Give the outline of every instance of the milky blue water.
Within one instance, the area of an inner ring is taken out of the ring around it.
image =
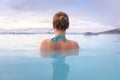
[[[0,80],[120,80],[120,35],[102,35],[94,36],[74,35],[67,35],[67,38],[74,40],[78,42],[80,46],[80,48],[79,52],[61,52],[63,53],[57,52],[46,52],[44,53],[39,51],[39,47],[40,43],[43,39],[52,37],[55,35],[0,35]]]

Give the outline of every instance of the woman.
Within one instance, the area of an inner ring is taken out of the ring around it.
[[[55,37],[54,37],[51,39],[47,39],[42,41],[40,48],[40,50],[47,51],[58,51],[56,50],[64,51],[71,50],[75,50],[79,49],[79,46],[77,42],[70,40],[66,39],[66,34],[65,36],[66,32],[66,29],[70,28],[69,27],[69,19],[67,14],[63,12],[58,12],[58,14],[57,12],[53,18],[53,26]]]

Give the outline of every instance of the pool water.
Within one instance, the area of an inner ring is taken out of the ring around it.
[[[55,35],[0,35],[0,80],[120,80],[120,35],[102,35],[94,36],[74,35],[67,35],[67,38],[74,40],[78,42],[80,46],[80,48],[79,52],[61,52],[63,53],[57,52],[49,52],[43,53],[39,51],[39,46],[41,41],[46,38],[52,37]]]

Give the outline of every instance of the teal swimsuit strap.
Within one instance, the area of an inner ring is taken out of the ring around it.
[[[55,43],[59,40],[57,39],[60,39],[64,42],[66,42],[66,38],[64,36],[60,35],[54,37],[50,40]]]
[[[64,42],[68,41],[67,40],[64,36],[60,35],[56,36],[51,39],[51,42],[58,43],[56,42],[60,39]],[[65,56],[60,56],[55,53],[56,54],[53,54],[52,58],[56,60],[63,61],[65,58]],[[58,53],[58,52],[57,51],[57,53]]]

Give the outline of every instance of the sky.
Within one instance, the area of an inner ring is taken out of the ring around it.
[[[119,10],[120,4],[120,0],[0,0],[0,29],[14,29],[33,28],[52,28],[52,19],[55,13],[61,11],[62,11],[67,13],[70,19],[70,29],[75,28],[76,28],[81,31],[101,31],[115,28],[120,27],[120,8]]]

